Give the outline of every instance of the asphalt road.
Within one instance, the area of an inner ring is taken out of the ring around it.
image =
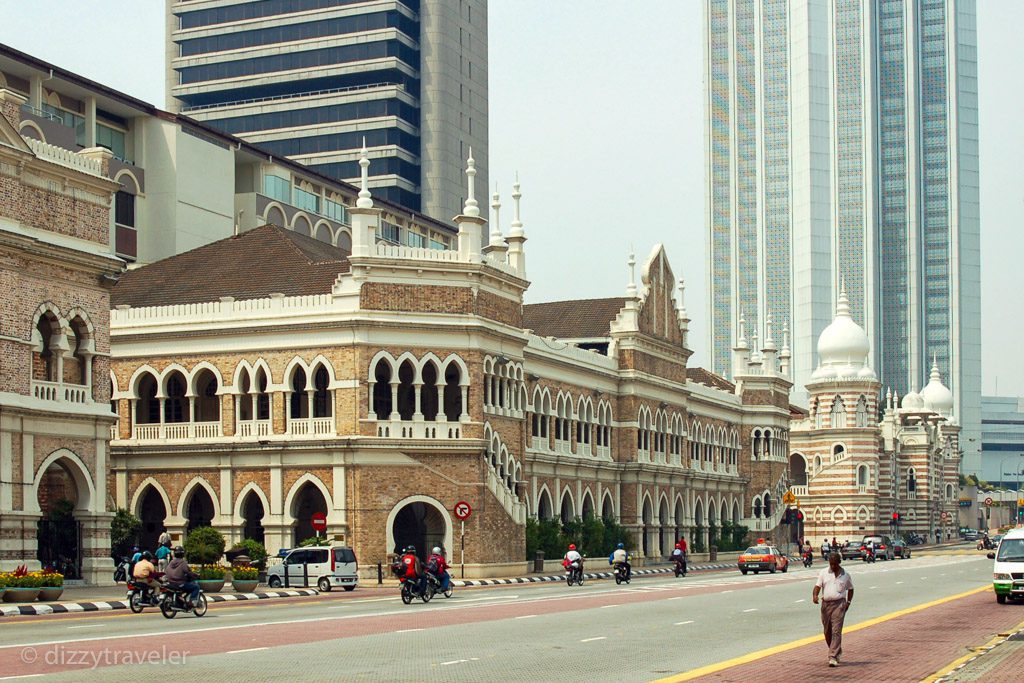
[[[470,681],[528,679],[532,681],[646,681],[716,663],[820,633],[819,614],[809,599],[814,578],[823,565],[817,562],[811,571],[796,565],[786,574],[741,576],[737,571],[698,573],[678,580],[667,577],[637,578],[629,587],[598,580],[571,589],[561,584],[534,584],[457,590],[454,598],[403,606],[395,590],[365,589],[337,597],[247,605],[213,605],[201,620],[186,614],[167,621],[157,612],[66,617],[14,618],[0,622],[0,680],[31,676],[38,680],[87,681],[127,681],[155,675],[230,681],[300,680],[307,681]],[[847,563],[858,593],[847,619],[848,625],[991,584],[991,562],[977,556],[916,556],[910,560],[875,564]],[[784,680],[783,672],[766,680]]]

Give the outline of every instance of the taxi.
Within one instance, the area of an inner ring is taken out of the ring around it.
[[[771,545],[763,539],[758,539],[756,545],[747,548],[738,558],[738,567],[742,574],[746,575],[750,570],[756,574],[763,570],[773,574],[777,570],[785,573],[788,569],[789,559],[775,547]]]

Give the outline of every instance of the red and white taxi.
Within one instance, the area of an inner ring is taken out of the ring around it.
[[[782,553],[775,547],[766,542],[765,539],[758,539],[757,544],[746,549],[738,558],[738,567],[742,574],[746,575],[750,570],[756,574],[763,570],[773,574],[777,571],[787,572],[789,563],[788,557]]]

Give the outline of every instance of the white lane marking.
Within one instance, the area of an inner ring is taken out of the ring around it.
[[[585,643],[590,642],[604,640],[608,638],[606,637],[600,636],[602,637],[594,637],[580,640],[581,643]]]
[[[800,600],[796,600],[795,603],[801,603],[805,602],[805,599],[798,599]]]
[[[901,581],[896,582],[897,585],[903,584],[905,582]]]
[[[689,621],[676,622],[674,625],[678,626],[691,624],[695,622],[692,620],[687,620]]]
[[[12,680],[43,676],[45,674],[37,673],[38,674],[16,675],[17,676],[0,677],[0,680]]]
[[[758,611],[758,609],[756,608],[749,608],[751,609],[747,609],[743,610],[743,613],[748,613]]]
[[[439,665],[443,666],[447,666],[455,664],[464,663],[474,661],[479,661],[479,658],[473,657],[474,658],[454,660],[447,662],[443,662]]]
[[[669,600],[680,600],[684,598],[686,596],[677,596],[673,597],[667,599]]]
[[[723,594],[734,592],[732,589],[728,589],[728,590],[721,591],[722,595]]]
[[[413,628],[409,629],[405,629],[396,631],[394,633],[398,634],[399,633],[406,633],[423,631],[425,629],[421,628]]]
[[[877,589],[877,586],[871,586],[868,588],[872,590]]]
[[[254,652],[260,651],[264,651],[270,649],[267,647],[257,647],[255,648],[244,649],[229,651],[225,652],[225,654],[234,654]]]
[[[531,615],[523,615],[515,617],[515,619],[525,619],[534,618],[538,616],[539,615],[533,614],[529,614]]]
[[[68,629],[80,629],[95,628],[99,628],[104,626],[107,624],[95,624],[93,625],[85,625],[69,626]]]
[[[621,606],[617,604],[614,604],[610,605],[605,605],[600,607],[600,609],[611,608],[617,607]]]

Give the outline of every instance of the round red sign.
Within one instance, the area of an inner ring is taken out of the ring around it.
[[[465,501],[459,501],[454,508],[454,513],[457,518],[464,521],[470,517],[472,509],[469,503]]]
[[[326,531],[327,525],[326,514],[321,512],[315,512],[311,518],[311,525],[314,531],[321,532]]]

